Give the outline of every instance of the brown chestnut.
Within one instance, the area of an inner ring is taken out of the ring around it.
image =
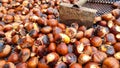
[[[84,33],[84,36],[87,38],[89,38],[93,35],[94,29],[95,28],[91,28],[87,29]]]
[[[114,15],[112,16],[115,16],[117,19],[119,17],[120,13],[120,9],[115,9],[110,12]]]
[[[30,50],[27,48],[25,48],[21,50],[20,59],[22,62],[25,62],[29,59],[30,55]]]
[[[92,58],[94,62],[101,63],[106,57],[107,59],[107,54],[103,52],[99,51],[97,51],[97,52],[93,54],[93,58]]]
[[[91,43],[93,46],[98,47],[102,44],[102,39],[100,37],[96,36],[95,36],[91,38]]]
[[[91,60],[91,56],[90,56],[86,54],[80,54],[78,58],[78,61],[80,64],[84,64]]]
[[[68,64],[76,63],[77,61],[77,56],[76,55],[72,53],[68,53],[68,54],[62,57],[63,62],[67,63]]]
[[[2,67],[5,68],[16,68],[15,64],[11,62],[6,62],[4,66]]]
[[[0,52],[0,57],[5,57],[9,55],[11,51],[11,49],[12,49],[10,45],[4,45],[5,47],[2,46],[2,50]],[[1,47],[0,46],[0,48],[1,48]]]
[[[51,43],[54,42],[54,38],[52,33],[49,33],[48,36],[49,40]]]
[[[81,26],[77,29],[80,31],[81,31],[85,32],[87,28],[85,26]]]
[[[116,52],[114,55],[114,57],[118,60],[120,60],[120,52]]]
[[[27,63],[18,63],[17,65],[16,63],[16,68],[27,68]]]
[[[14,17],[11,15],[6,15],[2,18],[5,20],[2,20],[6,23],[12,23],[14,21]]]
[[[78,39],[81,39],[84,35],[83,31],[78,31],[76,35],[77,40]]]
[[[66,68],[67,68],[67,65],[63,62],[57,62],[57,63],[54,68],[63,68],[61,67]]]
[[[12,53],[8,58],[8,62],[13,62],[14,63],[18,62],[19,57],[17,53]]]
[[[4,64],[5,66],[6,61],[4,60],[0,60],[0,68],[3,68]]]
[[[71,68],[82,68],[82,65],[78,63],[73,63],[68,67]]]
[[[72,27],[66,28],[65,34],[66,33],[70,38],[74,38],[76,36],[77,30],[75,28]]]
[[[85,45],[90,45],[90,40],[88,38],[84,37],[80,39],[80,42],[84,44]]]
[[[116,33],[116,38],[119,43],[120,41],[120,33],[118,33],[117,35]]]
[[[58,22],[57,20],[53,19],[49,19],[47,22],[48,25],[52,27],[53,27],[57,26]]]
[[[48,26],[46,26],[42,28],[41,31],[43,33],[50,33],[52,31],[52,27]]]
[[[115,19],[113,15],[110,13],[106,13],[108,14],[103,14],[102,17],[102,19],[107,20],[105,21],[114,20]]]
[[[98,64],[94,62],[88,62],[85,66],[84,68],[100,68],[99,64]]]
[[[59,60],[59,56],[56,52],[52,52],[46,55],[46,59],[47,63],[56,62]]]
[[[109,57],[107,58],[103,61],[102,68],[119,68],[120,66],[119,65],[119,61],[113,57]]]
[[[56,50],[60,55],[66,55],[68,52],[68,48],[66,44],[64,43],[59,43],[61,44],[57,45]]]
[[[56,44],[54,43],[50,43],[48,47],[48,51],[52,52],[56,51]]]
[[[120,42],[118,42],[114,44],[114,47],[115,51],[120,51]]]
[[[33,57],[29,59],[27,63],[27,67],[30,68],[36,68],[38,64],[38,57]]]

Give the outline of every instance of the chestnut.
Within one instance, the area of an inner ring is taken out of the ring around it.
[[[91,55],[93,53],[92,48],[91,46],[85,46],[83,52],[85,54]]]
[[[38,57],[31,57],[28,61],[27,63],[27,67],[30,68],[36,68],[38,64]]]
[[[69,43],[70,41],[70,37],[69,37],[65,34],[61,33],[59,34],[62,39],[63,42],[65,43]]]
[[[73,63],[68,67],[71,68],[82,68],[82,65],[78,63]]]
[[[59,27],[54,27],[53,30],[53,34],[57,34],[62,33],[62,29]]]
[[[77,56],[76,55],[72,53],[68,53],[68,54],[62,57],[63,62],[67,63],[68,64],[76,63],[77,61]]]
[[[84,48],[85,45],[82,43],[78,41],[76,41],[75,44],[76,51],[75,49],[76,53],[81,54],[83,52]]]
[[[88,62],[85,66],[84,68],[100,68],[99,64],[94,62]]]
[[[18,44],[17,43],[19,39],[19,35],[14,35],[12,39],[12,41],[14,44]]]
[[[11,15],[4,15],[3,20],[5,23],[10,23],[14,21],[14,17]]]
[[[99,22],[99,25],[103,26],[107,26],[107,22],[103,20]]]
[[[16,68],[27,68],[27,63],[18,63],[17,65],[16,63]]]
[[[5,37],[5,33],[2,31],[0,31],[0,38]]]
[[[74,51],[74,46],[72,44],[68,44],[68,53],[73,53]]]
[[[18,54],[16,53],[12,53],[8,58],[8,62],[13,62],[14,63],[18,62],[19,58]]]
[[[114,57],[118,60],[120,60],[120,52],[116,52],[114,55]]]
[[[85,26],[81,26],[77,29],[80,31],[81,31],[85,32],[87,28]]]
[[[109,33],[109,28],[100,26],[96,28],[96,35],[100,37],[104,37],[105,35]]]
[[[103,61],[102,68],[119,68],[120,66],[119,65],[119,61],[113,57],[108,57]]]
[[[120,51],[120,42],[118,42],[114,44],[114,47],[115,51]]]
[[[9,31],[13,29],[12,25],[8,24],[4,26],[4,30],[5,32]]]
[[[66,33],[70,38],[74,38],[76,36],[77,30],[75,28],[72,27],[66,28],[65,34]]]
[[[43,57],[45,54],[46,56],[46,51],[44,46],[38,46],[36,52],[38,56]]]
[[[54,68],[63,68],[61,67],[66,68],[67,68],[67,65],[63,62],[57,62],[57,63]]]
[[[115,19],[113,15],[110,13],[106,13],[108,14],[103,14],[102,17],[102,19],[107,20],[105,21],[114,20]]]
[[[84,33],[84,36],[87,38],[89,38],[93,35],[94,29],[95,28],[91,28],[87,29]]]
[[[30,55],[30,50],[27,48],[25,48],[21,50],[20,57],[20,61],[25,62],[29,59]]]
[[[66,44],[64,43],[59,43],[61,44],[57,45],[56,50],[60,55],[66,55],[68,52],[68,48]]]
[[[6,62],[4,66],[2,67],[5,68],[16,68],[15,64],[14,64],[11,62]]]
[[[93,46],[98,47],[102,44],[102,39],[100,37],[96,36],[95,36],[91,38],[91,43]]]
[[[114,34],[110,33],[109,33],[105,35],[105,42],[108,44],[112,44],[116,43],[116,39]]]
[[[119,33],[120,31],[120,26],[116,25],[114,25],[114,26],[110,28],[111,33],[115,34],[115,35]]]
[[[84,64],[91,60],[91,56],[90,56],[86,54],[80,54],[78,58],[78,63],[83,64]]]
[[[10,54],[11,50],[12,49],[10,45],[2,45],[4,44],[0,45],[0,47],[2,50],[0,52],[0,56],[1,58],[4,57],[8,56]],[[4,48],[4,46],[5,46],[5,47]]]
[[[76,29],[77,31],[79,27],[80,26],[76,23],[72,23],[71,26],[72,27]]]
[[[52,31],[52,27],[50,26],[46,26],[42,28],[41,31],[41,32],[46,34],[51,32]]]
[[[120,8],[120,1],[117,1],[113,3],[113,7],[116,8]]]
[[[114,15],[112,16],[115,16],[117,19],[119,17],[120,13],[120,9],[115,9],[110,12]]]
[[[53,19],[49,19],[47,22],[48,25],[52,27],[53,27],[57,26],[58,22],[57,20]]]
[[[59,56],[56,52],[52,52],[46,55],[46,59],[47,63],[51,63],[56,62],[59,60]]]
[[[38,32],[37,31],[33,29],[33,31],[32,29],[29,33],[30,36],[34,38],[38,36]]]
[[[33,29],[33,24],[31,23],[25,23],[25,25],[24,26],[27,31],[29,31]]]
[[[63,31],[66,27],[65,24],[61,23],[58,23],[58,27],[60,27]]]
[[[45,63],[38,62],[38,68],[50,68],[49,65],[48,65]]]
[[[118,33],[117,35],[116,33],[116,38],[119,43],[120,41],[120,33]]]
[[[97,51],[95,54],[94,52],[92,58],[94,62],[101,63],[106,57],[107,59],[107,54],[101,51]]]
[[[6,62],[5,60],[0,60],[0,68],[3,68]]]
[[[56,51],[56,47],[57,47],[55,43],[50,43],[48,47],[48,51],[52,52]]]
[[[94,23],[100,22],[102,20],[101,16],[96,17],[94,19]]]
[[[75,37],[78,39],[81,39],[84,35],[83,31],[78,31]]]
[[[119,18],[113,21],[115,23],[120,26],[120,16]]]
[[[52,33],[49,33],[48,36],[49,40],[51,43],[54,42],[54,38]]]
[[[80,42],[84,44],[85,45],[90,45],[90,40],[88,38],[84,37],[80,39]]]

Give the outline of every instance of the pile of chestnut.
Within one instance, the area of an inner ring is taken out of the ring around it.
[[[119,6],[120,8],[120,2],[114,3],[114,5],[116,9],[113,10],[109,13],[103,14],[102,16],[96,17],[95,18],[93,27],[89,28],[88,28],[83,25],[84,26],[79,26],[78,24],[74,22],[69,26],[66,25],[58,21],[59,17],[59,13],[58,11],[60,2],[74,3],[74,2],[79,0],[0,0],[1,4],[0,5],[0,68],[120,68],[120,16],[120,11]]]

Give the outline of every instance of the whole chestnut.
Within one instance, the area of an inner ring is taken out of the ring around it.
[[[68,52],[68,48],[66,44],[64,43],[59,43],[61,44],[57,45],[56,50],[60,55],[66,55]]]
[[[85,66],[85,68],[100,68],[99,64],[98,64],[94,62],[88,62]]]
[[[50,26],[46,26],[42,28],[41,31],[41,32],[46,34],[51,32],[52,31],[52,27]]]
[[[30,68],[36,68],[38,64],[38,57],[33,57],[29,59],[27,63],[27,67]]]
[[[118,42],[114,44],[114,47],[115,51],[120,51],[120,43]]]
[[[91,60],[91,56],[90,56],[86,54],[80,54],[78,58],[78,63],[83,64],[84,64]]]
[[[95,36],[91,38],[91,44],[96,47],[99,47],[102,43],[102,39],[99,37]]]
[[[62,60],[64,60],[62,61],[68,64],[76,63],[77,61],[77,56],[76,55],[72,53],[68,53],[67,55],[63,56]]]
[[[56,44],[54,43],[50,43],[48,47],[48,51],[52,52],[56,51]]]
[[[102,68],[119,68],[120,66],[119,65],[119,61],[113,57],[108,57],[103,61]]]
[[[84,37],[80,39],[80,42],[84,44],[85,45],[90,45],[90,40],[88,38]]]
[[[67,65],[63,62],[57,62],[57,63],[54,68],[63,68],[61,67],[66,68],[67,68]]]
[[[109,33],[105,35],[105,42],[108,44],[112,44],[116,43],[116,39],[114,34],[110,33]]]
[[[78,63],[73,63],[68,67],[71,68],[82,68],[82,65]]]
[[[18,63],[17,65],[16,63],[16,68],[27,68],[27,63]]]
[[[47,22],[48,25],[52,27],[53,27],[57,26],[58,22],[57,20],[53,19],[49,19]]]
[[[18,54],[16,53],[12,53],[8,58],[8,62],[13,62],[14,63],[18,62],[19,58]]]

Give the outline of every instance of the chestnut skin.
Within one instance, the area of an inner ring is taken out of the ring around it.
[[[6,61],[4,60],[0,60],[0,68],[3,68],[4,64],[5,66]]]
[[[19,58],[17,53],[13,53],[8,57],[8,61],[11,62],[15,63],[19,61],[18,60]]]
[[[102,68],[119,68],[120,66],[119,65],[119,61],[113,57],[108,57],[103,61]]]
[[[78,63],[73,63],[68,67],[71,68],[82,68],[82,65]]]
[[[38,64],[38,57],[33,57],[29,59],[27,63],[28,68],[36,68]]]
[[[27,65],[27,63],[18,63],[16,66],[16,68],[28,68]]]

